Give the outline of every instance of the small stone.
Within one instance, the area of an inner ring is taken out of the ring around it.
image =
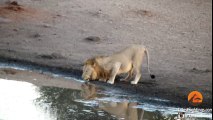
[[[85,40],[91,42],[100,42],[101,40],[99,37],[95,36],[90,36],[84,39]]]
[[[13,1],[9,3],[11,4],[9,5],[20,6],[17,1]]]
[[[42,36],[38,33],[35,34],[31,36],[34,38],[38,38]]]
[[[17,32],[19,30],[17,29],[13,29],[13,31]]]

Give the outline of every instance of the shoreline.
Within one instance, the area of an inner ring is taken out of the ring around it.
[[[134,94],[136,96],[143,96],[157,99],[161,100],[168,100],[171,102],[165,102],[164,105],[174,107],[187,108],[191,108],[208,109],[212,109],[208,107],[211,106],[212,106],[212,102],[208,102],[206,101],[211,101],[210,99],[208,100],[206,99],[204,103],[201,105],[197,107],[194,107],[189,104],[187,100],[187,96],[181,96],[181,94],[177,94],[174,92],[172,92],[168,89],[162,89],[158,87],[157,83],[154,82],[156,81],[153,81],[149,83],[144,82],[140,83],[138,85],[134,86],[129,84],[131,83],[125,83],[116,81],[114,85],[109,85],[109,84],[97,81],[92,81],[91,83],[96,85],[99,86],[104,87],[107,89],[117,89],[121,90],[130,94]],[[40,64],[35,62],[24,60],[17,59],[6,57],[4,58],[0,57],[0,62],[3,63],[13,64],[20,65],[20,66],[28,68],[30,70],[38,70],[43,72],[43,70],[47,72],[66,75],[72,77],[79,79],[81,79],[81,70],[77,69],[68,68],[60,67],[53,66],[45,64]]]

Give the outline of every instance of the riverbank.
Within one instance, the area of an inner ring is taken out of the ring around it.
[[[0,61],[2,68],[0,71],[0,75],[2,79],[3,78],[18,79],[16,76],[20,76],[22,77],[18,80],[24,81],[32,83],[36,85],[42,85],[60,87],[65,88],[69,88],[71,84],[65,84],[68,83],[63,81],[65,80],[60,81],[59,79],[54,79],[51,77],[44,81],[40,80],[36,80],[36,81],[32,78],[36,76],[35,72],[31,78],[31,72],[28,72],[28,75],[26,75],[27,71],[24,76],[17,74],[16,75],[17,71],[15,73],[13,69],[10,68],[18,69],[22,69],[30,71],[37,71],[37,74],[41,74],[53,76],[51,74],[62,77],[74,79],[74,78],[83,82],[81,78],[81,71],[77,69],[59,67],[57,66],[52,66],[26,61],[24,61],[16,59],[2,59],[1,57]],[[122,91],[126,94],[130,94],[134,96],[135,96],[136,100],[139,100],[144,97],[151,98],[154,100],[148,100],[150,103],[155,104],[160,104],[166,106],[174,107],[187,108],[194,108],[188,103],[187,98],[188,97],[183,95],[184,91],[177,91],[179,92],[178,94],[175,88],[175,90],[163,88],[159,87],[158,81],[154,80],[151,80],[151,81],[139,83],[137,86],[130,85],[129,83],[125,83],[117,81],[114,85],[110,85],[106,83],[100,82],[91,82],[91,83],[108,90],[111,91],[117,90]],[[211,100],[209,98],[205,98],[203,104],[196,108],[200,108],[209,109],[212,103],[208,102]],[[164,100],[168,102],[165,102],[161,101],[160,103],[156,101],[154,101],[158,99],[160,100]],[[79,87],[79,83],[77,86],[72,86],[72,88]],[[52,80],[48,82],[48,79],[52,79]],[[24,79],[22,80],[20,79],[22,78]]]
[[[101,0],[94,0],[87,2],[82,0],[78,1],[74,1],[64,0],[60,2],[53,0],[33,1],[35,0],[18,0],[21,7],[20,11],[6,7],[7,5],[1,1],[0,9],[0,58],[12,62],[36,65],[49,68],[53,71],[57,69],[70,72],[80,78],[82,63],[89,58],[98,55],[109,55],[132,44],[143,44],[148,47],[151,57],[150,61],[151,69],[158,78],[154,81],[150,79],[147,73],[145,63],[143,66],[143,80],[137,87],[137,94],[152,96],[159,98],[164,98],[173,101],[176,105],[186,107],[191,107],[187,101],[188,94],[192,91],[197,90],[203,93],[204,97],[204,103],[199,107],[208,108],[212,106],[212,23],[212,0],[169,1],[165,0],[159,1],[151,0],[135,1],[129,0],[125,1],[117,1],[111,0],[107,1]],[[98,82],[95,84],[102,84],[107,86],[111,89],[118,88],[135,93],[136,88],[128,84],[120,83],[113,85],[109,85]],[[89,36],[97,36],[101,40],[93,41],[88,41],[84,39]]]

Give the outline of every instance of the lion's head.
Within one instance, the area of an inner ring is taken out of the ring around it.
[[[107,80],[109,77],[109,71],[104,70],[103,67],[101,67],[98,63],[96,59],[100,58],[102,57],[98,57],[90,59],[89,59],[84,63],[83,70],[82,78],[85,80],[94,80],[103,79]]]
[[[97,78],[97,71],[96,73],[95,68],[96,62],[95,64],[95,59],[88,59],[84,64],[83,68],[83,72],[82,77],[84,80],[96,80]]]

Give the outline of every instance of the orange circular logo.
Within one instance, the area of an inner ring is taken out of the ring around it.
[[[203,100],[203,96],[200,92],[196,91],[191,92],[188,96],[188,101],[191,105],[196,106],[200,105],[201,103],[202,105]]]

